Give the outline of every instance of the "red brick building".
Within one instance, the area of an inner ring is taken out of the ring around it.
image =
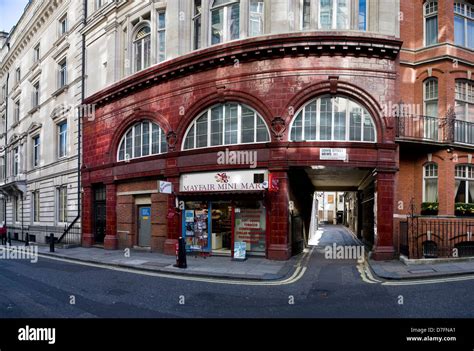
[[[400,57],[401,67],[400,81],[402,102],[406,109],[398,120],[397,140],[400,144],[397,183],[395,219],[395,237],[401,234],[402,246],[408,244],[402,235],[408,230],[413,237],[412,249],[425,243],[424,256],[451,256],[454,246],[472,246],[470,223],[464,215],[469,212],[474,201],[474,189],[471,184],[472,174],[472,153],[474,142],[474,81],[472,75],[474,64],[474,5],[472,1],[441,0],[437,1],[401,1],[402,20],[401,27],[401,37],[404,42]],[[400,224],[411,210],[418,215],[425,215],[417,219],[418,228],[407,228]],[[419,247],[417,252],[411,252],[410,256],[423,257]],[[427,255],[428,246],[436,252]]]

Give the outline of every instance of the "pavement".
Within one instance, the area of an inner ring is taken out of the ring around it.
[[[80,247],[63,249],[56,247],[54,253],[49,252],[49,246],[36,245],[41,255],[109,266],[162,273],[168,273],[200,277],[208,277],[229,279],[258,280],[279,280],[292,275],[303,256],[302,254],[296,256],[287,261],[271,261],[261,257],[249,257],[244,261],[233,261],[231,257],[213,256],[207,256],[187,254],[187,269],[174,267],[177,261],[175,257],[158,253],[146,252],[130,249],[127,253],[123,250],[105,250],[101,248],[86,248]],[[18,243],[12,242],[12,246],[24,246],[24,243]]]
[[[388,280],[399,280],[422,279],[449,277],[474,274],[474,260],[470,259],[464,259],[460,258],[448,260],[441,260],[437,261],[433,260],[407,260],[402,258],[401,260],[380,261],[376,261],[369,259],[369,265],[374,275],[380,278]]]
[[[369,258],[368,261],[369,266],[374,276],[386,280],[406,280],[439,278],[468,275],[474,274],[474,258],[431,259],[412,260],[402,257],[401,258],[387,261],[375,261]],[[322,246],[331,245],[336,242],[339,245],[364,245],[353,233],[344,226],[336,225],[322,225],[315,236],[309,240],[309,245]]]
[[[146,252],[131,249],[128,256],[124,250],[105,250],[101,248],[61,248],[57,247],[54,253],[49,253],[49,246],[37,245],[39,253],[43,255],[89,263],[145,271],[198,277],[261,281],[282,280],[291,276],[301,266],[305,253],[293,257],[287,261],[271,261],[261,257],[250,257],[244,261],[234,261],[229,257],[211,256],[207,257],[193,254],[187,254],[187,269],[174,268],[176,261],[175,257],[157,253]],[[409,260],[403,257],[399,260],[381,261],[375,261],[369,258],[367,262],[373,276],[385,280],[405,280],[441,278],[474,274],[474,258],[470,259],[459,258],[455,259],[437,260],[430,259],[420,260]],[[316,234],[309,240],[309,245],[320,249],[335,243],[342,246],[363,245],[346,227],[338,225],[322,225]],[[12,245],[22,246],[25,244],[12,242]],[[307,255],[310,250],[306,250]]]

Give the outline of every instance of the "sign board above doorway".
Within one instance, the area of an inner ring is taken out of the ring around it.
[[[347,149],[343,148],[321,148],[320,151],[320,160],[337,160],[346,161],[347,157]]]

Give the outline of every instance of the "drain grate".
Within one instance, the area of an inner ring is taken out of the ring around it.
[[[416,274],[433,273],[437,272],[433,269],[419,269],[417,270],[408,270],[409,273]]]

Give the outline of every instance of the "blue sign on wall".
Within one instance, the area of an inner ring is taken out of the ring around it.
[[[149,217],[151,214],[151,209],[149,208],[141,208],[141,216],[144,217]]]

